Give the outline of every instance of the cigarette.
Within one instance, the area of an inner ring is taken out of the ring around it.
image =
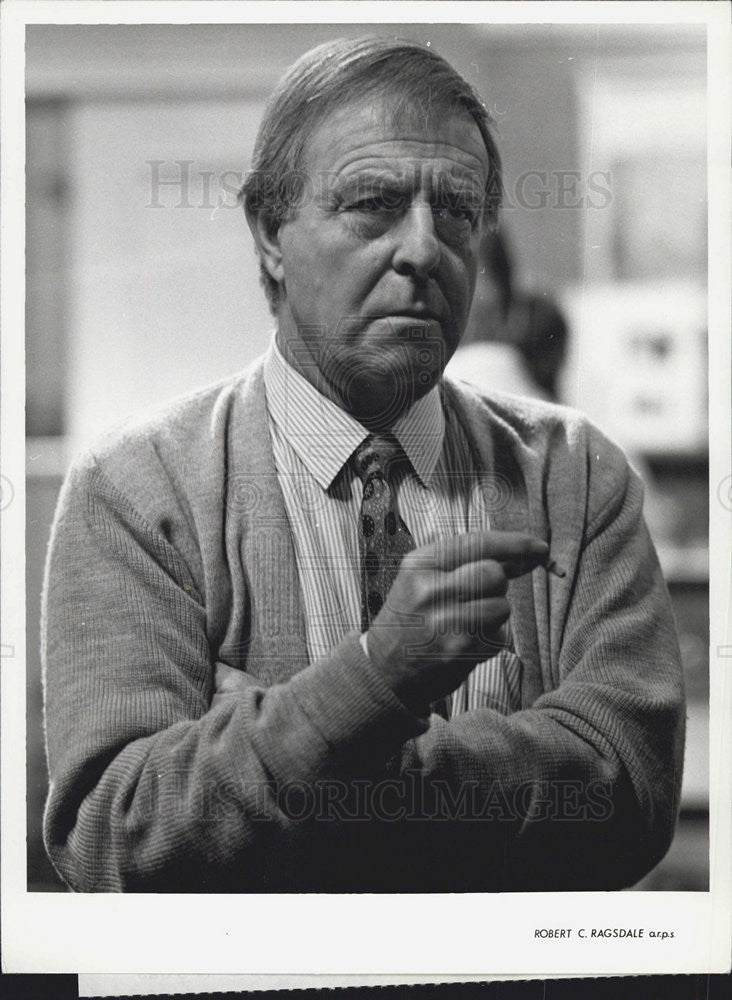
[[[546,571],[554,575],[559,578],[566,578],[566,571],[559,567],[554,559],[550,558],[545,565]]]

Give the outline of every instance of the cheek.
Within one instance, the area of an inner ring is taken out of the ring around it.
[[[308,283],[307,275],[312,279],[318,279],[314,272],[314,264],[317,260],[317,254],[313,252],[312,242],[303,238],[299,233],[295,234],[283,232],[280,238],[280,245],[282,253],[282,262],[286,284],[291,287],[301,286]]]
[[[373,247],[349,233],[323,223],[299,230],[295,233],[284,231],[280,238],[286,286],[298,295],[298,299],[318,302],[320,313],[339,312],[339,317],[356,308],[368,292],[376,265]]]
[[[476,283],[476,268],[475,259],[471,256],[456,256],[450,261],[446,281],[452,315],[456,322],[464,322],[469,311]]]

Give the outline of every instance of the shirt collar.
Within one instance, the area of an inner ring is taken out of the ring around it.
[[[321,394],[312,384],[286,361],[273,339],[264,361],[264,381],[269,415],[285,438],[323,490],[328,489],[353,452],[370,433],[364,426],[334,402]],[[445,422],[438,386],[434,387],[394,423],[392,430],[417,474],[424,484],[429,485],[443,447]]]

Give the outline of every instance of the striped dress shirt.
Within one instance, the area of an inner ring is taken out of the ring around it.
[[[369,433],[363,425],[323,395],[286,361],[273,340],[264,363],[264,380],[275,465],[291,529],[305,617],[308,654],[311,662],[328,653],[349,631],[360,629],[361,603],[359,568],[358,524],[363,486],[349,458]],[[419,547],[449,535],[489,529],[489,507],[496,501],[494,483],[475,466],[473,455],[457,419],[443,406],[439,387],[434,387],[391,427],[407,458],[395,473],[393,486],[399,511]],[[520,707],[521,665],[506,627],[504,649],[476,668],[448,701],[449,717],[483,706],[507,714]]]

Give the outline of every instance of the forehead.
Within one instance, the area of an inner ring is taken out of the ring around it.
[[[372,96],[351,101],[327,115],[309,136],[304,150],[303,167],[310,174],[326,171],[341,175],[348,175],[371,169],[392,171],[397,174],[411,173],[428,165],[431,171],[472,178],[483,187],[486,183],[489,169],[488,156],[482,134],[472,116],[462,108],[442,109],[403,102],[393,95]]]

